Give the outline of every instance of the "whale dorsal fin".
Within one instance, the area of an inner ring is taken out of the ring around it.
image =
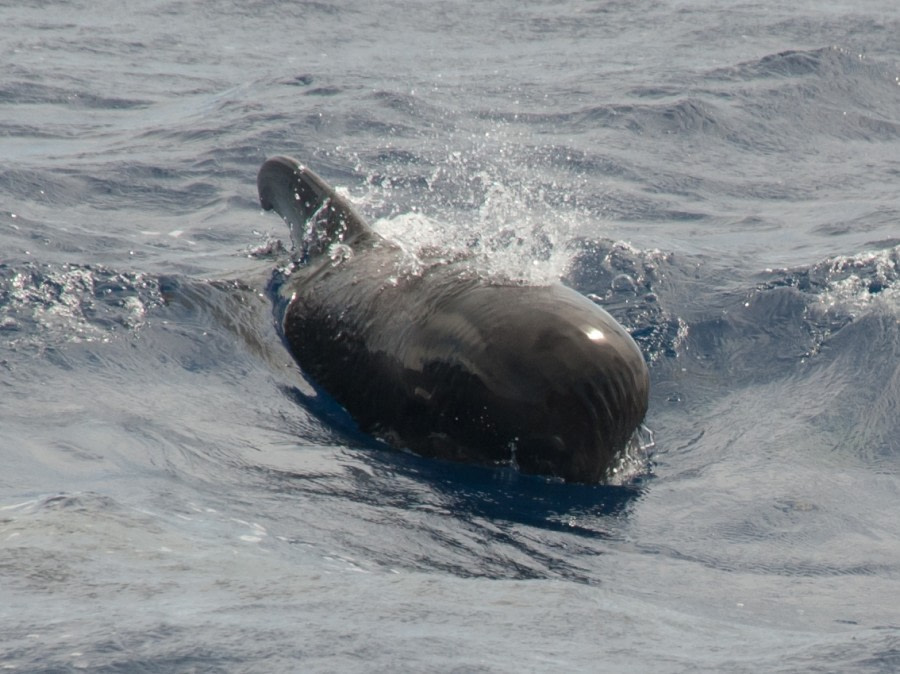
[[[290,157],[277,156],[267,160],[260,169],[257,180],[260,202],[263,209],[276,211],[289,225],[292,242],[302,259],[313,257],[326,251],[331,244],[342,242],[351,245],[361,238],[376,236],[365,221],[355,210],[349,202],[311,170]]]

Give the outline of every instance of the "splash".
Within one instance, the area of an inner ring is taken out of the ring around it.
[[[535,285],[553,282],[565,274],[573,252],[567,247],[586,219],[597,219],[577,205],[584,181],[568,172],[560,179],[534,168],[535,156],[543,150],[524,144],[519,132],[500,122],[488,133],[467,136],[462,130],[444,139],[444,152],[434,152],[424,156],[388,147],[379,153],[379,169],[370,170],[371,162],[354,156],[357,171],[363,175],[364,184],[347,196],[373,219],[373,226],[388,238],[402,243],[408,252],[430,256],[439,248],[452,257],[466,256],[471,267],[484,274]]]
[[[766,273],[770,278],[757,285],[756,292],[782,287],[790,287],[817,299],[811,307],[819,313],[844,316],[846,320],[853,320],[863,311],[879,307],[895,313],[900,309],[900,283],[900,245],[887,249],[864,252],[853,255],[839,255],[808,267],[788,269],[767,269]]]
[[[58,344],[109,341],[114,333],[121,331],[133,333],[146,323],[148,310],[163,303],[157,279],[140,273],[118,273],[104,268],[69,264],[59,265],[28,264],[17,268],[0,265],[0,307],[2,311],[0,330],[9,336],[7,343],[10,349],[35,351],[39,353]]]
[[[844,305],[852,309],[860,309],[876,305],[880,305],[896,311],[900,306],[900,293],[898,289],[900,277],[900,244],[890,249],[866,252],[855,255],[835,257],[811,268],[809,274],[814,283],[820,283],[823,289],[820,299],[821,303],[827,306]]]
[[[619,456],[617,462],[609,468],[606,481],[609,485],[625,485],[634,482],[637,478],[649,474],[652,451],[655,446],[655,436],[653,431],[642,423],[635,431],[623,451]]]

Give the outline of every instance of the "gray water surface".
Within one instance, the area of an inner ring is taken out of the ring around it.
[[[51,2],[0,6],[0,289],[0,666],[27,672],[519,671],[896,671],[900,666],[900,290],[900,20],[892,3],[529,2],[375,3]],[[408,249],[467,250],[484,270],[538,283],[558,277],[601,303],[633,333],[651,366],[652,398],[646,425],[655,443],[618,485],[589,487],[428,460],[388,449],[355,429],[345,412],[320,399],[281,343],[267,286],[288,231],[256,202],[255,171],[271,154],[295,155],[348,194],[379,229]]]

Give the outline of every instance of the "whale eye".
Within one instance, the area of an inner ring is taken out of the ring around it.
[[[604,339],[604,333],[600,329],[592,327],[587,327],[583,329],[585,334],[590,340],[595,341],[600,341]]]

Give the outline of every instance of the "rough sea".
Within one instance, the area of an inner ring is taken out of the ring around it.
[[[0,5],[0,561],[0,669],[27,672],[892,672],[900,670],[900,17],[894,0],[815,2],[634,0],[235,2],[1,0]],[[347,194],[377,228],[410,250],[465,250],[486,274],[504,274],[535,284],[558,278],[601,304],[635,336],[651,368],[652,393],[639,453],[615,485],[585,486],[415,457],[361,434],[342,410],[316,395],[280,340],[268,284],[290,239],[281,219],[258,208],[255,180],[260,163],[273,154],[294,155]]]

